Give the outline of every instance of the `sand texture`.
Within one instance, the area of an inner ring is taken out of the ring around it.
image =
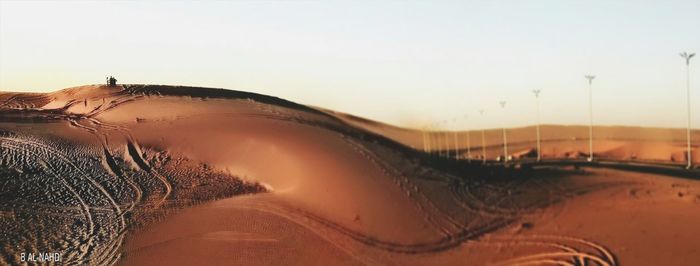
[[[534,127],[509,129],[510,155],[515,159],[505,166],[495,159],[502,154],[501,129],[486,130],[481,144],[481,130],[454,132],[421,132],[254,93],[217,89],[152,85],[94,86],[72,88],[50,93],[0,93],[0,264],[19,264],[21,252],[60,252],[64,264],[189,265],[642,265],[698,265],[700,259],[700,149],[694,144],[694,169],[685,169],[685,130],[629,127],[596,127],[595,162],[587,162],[587,127],[550,125],[542,126],[542,162],[534,161]],[[693,130],[693,138],[700,141],[700,131]],[[486,151],[486,164],[482,162],[482,145]],[[426,138],[431,146],[426,153]]]

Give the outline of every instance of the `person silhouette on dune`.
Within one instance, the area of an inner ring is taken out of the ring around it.
[[[112,76],[109,76],[107,79],[107,85],[110,86],[116,86],[117,79]]]

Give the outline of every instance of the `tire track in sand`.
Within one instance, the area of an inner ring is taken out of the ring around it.
[[[86,258],[83,256],[79,259],[86,263],[88,259],[92,263],[104,264],[102,263],[117,252],[126,229],[126,222],[124,218],[124,213],[120,206],[106,189],[62,152],[44,143],[28,139],[15,137],[0,137],[3,143],[12,142],[20,145],[14,146],[20,148],[27,152],[32,153],[35,158],[42,158],[49,154],[63,162],[76,172],[80,176],[95,188],[108,202],[113,210],[114,218],[118,218],[119,229],[115,231],[110,231],[111,239],[110,244],[95,248],[111,248],[106,252],[95,252],[94,247],[87,255],[98,253],[97,257]],[[33,149],[45,150],[44,154],[37,152],[32,152]],[[48,165],[49,158],[44,158],[43,161]],[[93,237],[96,232],[91,230]],[[19,147],[21,144],[28,147]],[[88,205],[88,211],[91,209]],[[91,244],[94,241],[90,240]]]
[[[546,251],[534,254],[521,256],[500,262],[494,265],[542,265],[546,264],[567,265],[585,265],[614,266],[618,265],[616,258],[612,252],[600,244],[585,239],[568,236],[546,235],[529,235],[527,236],[503,237],[496,237],[487,239],[477,243],[483,245],[497,245],[501,244],[516,245],[545,246],[555,248],[553,251]]]
[[[121,126],[108,124],[100,121],[94,118],[87,118],[88,121],[97,127],[92,127],[81,124],[76,120],[70,118],[69,120],[72,125],[85,130],[98,136],[102,136],[101,140],[105,153],[106,164],[112,168],[109,163],[109,159],[113,161],[113,156],[109,151],[107,144],[107,136],[101,133],[99,129],[104,128],[108,130],[116,130],[122,132],[127,138],[126,151],[125,156],[131,159],[135,167],[159,179],[164,186],[164,195],[155,205],[156,208],[161,206],[168,198],[172,192],[172,186],[166,177],[154,170],[142,156],[142,152],[140,147],[131,134],[126,128]],[[133,182],[129,182],[130,185],[138,190],[139,198],[142,194],[142,192]]]
[[[90,209],[90,207],[83,198],[61,175],[56,172],[60,170],[55,170],[55,166],[44,158],[43,159],[44,154],[42,154],[24,146],[13,138],[5,137],[0,137],[0,147],[31,155],[35,158],[37,163],[48,173],[60,181],[71,193],[80,204],[81,209],[85,216],[87,233],[83,235],[86,239],[86,243],[76,249],[80,252],[76,255],[70,254],[66,254],[66,258],[70,259],[74,258],[79,261],[85,259],[94,243],[96,235],[96,227]]]
[[[130,137],[127,143],[127,153],[131,158],[134,163],[142,170],[152,175],[157,177],[163,184],[165,188],[165,194],[159,202],[157,202],[155,206],[156,208],[160,206],[167,200],[170,195],[172,191],[172,186],[165,176],[152,169],[146,161],[141,155],[142,153],[140,148],[136,142]]]

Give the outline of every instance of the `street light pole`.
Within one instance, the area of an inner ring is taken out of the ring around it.
[[[594,75],[587,75],[584,77],[588,80],[589,86],[589,156],[588,160],[589,162],[593,161],[593,135],[592,124],[593,120],[592,115],[593,115],[592,110],[592,82],[595,77]]]
[[[435,122],[435,126],[436,130],[434,134],[434,137],[436,141],[436,149],[437,155],[438,157],[442,157],[442,153],[441,149],[442,147],[439,130],[439,123],[437,122]]]
[[[536,102],[536,130],[537,158],[537,162],[541,161],[541,156],[542,150],[541,150],[540,129],[540,116],[539,99],[539,95],[541,92],[540,88],[532,91],[535,94]]]
[[[453,132],[454,136],[455,158],[456,160],[460,160],[459,145],[458,131],[455,129]]]
[[[470,145],[471,147],[470,140],[470,131],[468,128],[466,132],[467,134],[467,158],[468,162],[471,162],[471,150]],[[469,118],[467,117],[469,116],[465,115],[465,119]]]
[[[503,123],[502,129],[503,133],[503,137],[504,153],[504,163],[505,165],[508,161],[507,139],[506,129],[505,127],[505,123]],[[505,107],[506,101],[500,101],[501,108],[504,109]]]
[[[485,130],[482,124],[481,133],[481,138],[482,154],[482,158],[483,164],[486,164],[486,155],[485,136]],[[482,108],[480,111],[479,109],[480,116],[482,117],[482,121],[483,121],[483,117],[484,111]]]
[[[448,124],[448,120],[443,120],[443,128],[444,126],[443,135],[445,142],[445,158],[449,158],[450,156],[450,152],[449,133],[447,129]]]
[[[440,157],[444,157],[446,158],[449,156],[447,148],[449,146],[447,143],[447,139],[445,139],[445,131],[444,127],[445,125],[444,121],[440,121],[439,123],[438,121],[438,127],[441,131],[437,133],[437,137],[440,141],[440,152],[439,150]]]
[[[692,165],[691,148],[691,116],[690,93],[690,74],[689,67],[690,59],[695,56],[695,53],[688,54],[687,52],[684,52],[679,55],[685,59],[686,63],[686,72],[687,102],[687,169],[691,169]]]
[[[429,129],[425,126],[423,126],[422,131],[424,146],[424,152],[428,153],[431,149],[430,148],[430,136],[428,130]]]
[[[456,131],[453,131],[454,142],[453,144],[455,145],[452,145],[456,148],[457,145],[456,140]],[[448,120],[445,121],[447,129],[452,128],[454,128],[454,124],[453,126],[448,125],[450,124],[450,121]],[[449,131],[446,131],[445,133],[445,137],[449,140],[450,136]],[[452,156],[451,155],[449,152],[450,146],[448,146],[448,158]],[[457,149],[455,149],[454,152],[455,159],[457,156]],[[453,121],[454,123],[454,118]],[[448,142],[449,144],[449,141]]]
[[[447,148],[447,158],[451,158],[452,155],[450,150],[452,149],[450,144],[450,140],[451,141],[449,128],[450,128],[449,120],[446,120],[444,121],[446,130],[444,134],[446,140]]]
[[[426,129],[427,134],[426,135],[427,141],[427,145],[428,153],[432,153],[433,147],[432,147],[433,145],[431,137],[432,136],[431,129],[429,126]]]
[[[423,147],[423,152],[427,152],[427,146],[426,137],[426,133],[424,128],[421,128],[422,141]]]

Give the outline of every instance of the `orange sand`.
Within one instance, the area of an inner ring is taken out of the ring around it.
[[[700,180],[594,167],[540,166],[520,169],[443,159],[423,153],[423,132],[401,128],[257,94],[200,88],[156,86],[86,86],[45,94],[0,94],[3,118],[0,130],[23,136],[29,135],[40,141],[60,138],[81,149],[97,151],[94,158],[121,179],[147,171],[152,185],[150,196],[137,200],[128,193],[114,199],[117,205],[132,204],[124,221],[124,241],[112,242],[119,252],[108,253],[98,248],[86,255],[88,263],[107,256],[110,263],[147,265],[154,264],[202,265],[261,264],[333,265],[342,264],[442,265],[668,265],[693,265],[700,260]],[[596,127],[596,155],[601,159],[683,164],[684,130],[622,127]],[[546,125],[542,127],[544,158],[561,158],[587,150],[586,127]],[[228,180],[261,185],[265,192],[241,195],[229,191],[212,198],[196,187]],[[534,128],[508,129],[513,154],[534,148]],[[487,130],[487,159],[493,159],[501,153],[500,130]],[[480,131],[471,131],[472,156],[480,155]],[[19,140],[7,136],[0,148],[11,149]],[[466,156],[466,142],[459,142],[459,154]],[[2,205],[4,212],[18,212],[17,207]],[[147,210],[164,210],[162,216],[151,216]],[[185,175],[191,165],[198,167],[194,175]],[[454,146],[454,142],[443,142],[442,149]],[[466,140],[466,132],[459,132],[459,139]],[[9,216],[0,216],[0,222],[8,222]],[[13,262],[7,255],[0,262]]]

